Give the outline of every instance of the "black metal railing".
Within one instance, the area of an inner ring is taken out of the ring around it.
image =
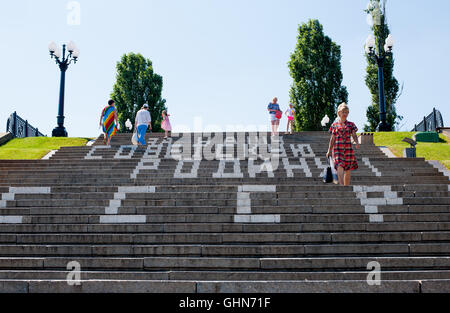
[[[11,133],[15,138],[36,137],[45,137],[45,135],[40,132],[39,132],[38,128],[35,128],[28,123],[28,121],[23,119],[14,112],[9,118],[7,121],[7,127],[6,131]]]
[[[433,107],[433,112],[429,115],[428,116],[423,118],[423,120],[419,124],[415,125],[413,130],[411,131],[436,131],[436,129],[444,127],[443,119],[441,114],[440,111],[439,111],[434,108]]]

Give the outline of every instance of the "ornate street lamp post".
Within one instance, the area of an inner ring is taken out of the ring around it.
[[[378,131],[391,131],[391,127],[388,124],[386,120],[385,92],[384,83],[384,64],[386,57],[392,55],[392,51],[394,44],[394,40],[391,34],[389,34],[382,50],[382,38],[377,37],[378,46],[375,50],[376,39],[370,34],[366,41],[365,48],[365,52],[377,63],[378,69],[378,78],[379,100],[379,105],[380,123],[377,128]],[[378,25],[381,23],[380,18],[381,14],[381,10],[379,6],[374,7],[376,8],[371,8],[375,11],[373,15],[374,19],[374,23]],[[370,4],[369,5],[369,9],[371,9]]]
[[[392,55],[392,50],[394,43],[393,37],[390,35],[387,37],[385,46],[384,47],[384,52],[381,48],[381,41],[379,37],[378,42],[378,53],[376,53],[374,48],[375,44],[375,39],[371,34],[366,41],[366,53],[377,63],[378,67],[378,78],[379,100],[380,122],[378,126],[378,131],[390,131],[391,127],[387,124],[386,117],[385,97],[384,80],[384,64],[385,60],[388,55]]]
[[[64,43],[62,50],[62,54],[61,51],[54,42],[51,42],[48,47],[50,52],[51,58],[55,58],[56,62],[60,69],[61,73],[60,87],[59,104],[57,123],[58,126],[52,131],[52,137],[67,137],[68,135],[66,130],[64,126],[64,102],[65,80],[65,73],[72,61],[75,63],[77,62],[80,52],[73,41],[70,41],[67,46],[68,53],[66,57],[66,46]]]

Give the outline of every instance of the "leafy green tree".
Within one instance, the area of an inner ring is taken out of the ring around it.
[[[113,87],[111,98],[115,101],[118,113],[118,117],[121,131],[126,132],[128,131],[124,125],[128,118],[134,124],[136,114],[146,102],[149,106],[150,115],[151,113],[153,132],[161,132],[161,112],[167,108],[165,106],[166,100],[161,98],[163,83],[162,77],[153,71],[152,62],[148,59],[146,59],[140,54],[129,53],[122,56],[121,61],[117,63],[116,70],[117,68],[116,82]]]
[[[323,27],[318,20],[311,20],[299,26],[298,33],[298,39],[295,51],[291,54],[291,58],[288,64],[290,70],[290,74],[293,79],[293,84],[290,90],[290,98],[296,110],[296,115],[294,125],[295,131],[308,131],[323,130],[321,123],[322,118],[327,114],[332,122],[336,117],[336,111],[337,107],[340,103],[348,101],[348,93],[346,87],[342,85],[343,75],[341,71],[341,52],[340,47],[324,34]]]
[[[392,54],[386,56],[383,69],[384,77],[385,94],[386,118],[387,122],[391,128],[391,130],[395,130],[395,128],[404,117],[397,115],[395,104],[399,96],[399,83],[393,74],[394,64],[394,59]],[[369,123],[364,126],[364,131],[376,131],[377,127],[380,122],[379,111],[378,65],[375,60],[366,53],[367,65],[365,82],[372,96],[372,103],[368,108],[366,114]],[[390,33],[386,20],[386,0],[383,1],[383,8],[379,0],[371,0],[368,9],[364,12],[371,14],[374,22],[372,28],[376,41],[375,49],[379,55],[384,46],[386,39]]]

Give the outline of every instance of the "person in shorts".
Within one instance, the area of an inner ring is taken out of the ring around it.
[[[275,97],[272,102],[268,105],[268,109],[270,117],[270,119],[272,127],[272,136],[274,136],[278,134],[278,129],[280,122],[280,120],[276,117],[276,113],[279,111],[281,111],[279,106],[277,102],[278,102],[278,99]]]
[[[292,136],[293,132],[293,124],[295,117],[295,111],[294,107],[292,103],[290,103],[289,105],[289,109],[284,113],[286,114],[288,118],[287,129],[286,134],[289,133],[289,126],[291,130],[290,133]]]

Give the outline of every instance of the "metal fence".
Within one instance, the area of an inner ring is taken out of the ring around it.
[[[411,131],[436,131],[437,128],[441,128],[444,127],[443,119],[441,114],[440,111],[439,111],[434,108],[433,107],[433,112],[429,115],[428,116],[423,118],[423,121],[416,125],[415,125],[413,130]]]
[[[39,132],[38,128],[35,128],[28,123],[28,121],[23,119],[14,112],[9,118],[7,121],[7,127],[6,131],[11,133],[15,138],[36,137],[45,137],[45,135],[40,132]]]

